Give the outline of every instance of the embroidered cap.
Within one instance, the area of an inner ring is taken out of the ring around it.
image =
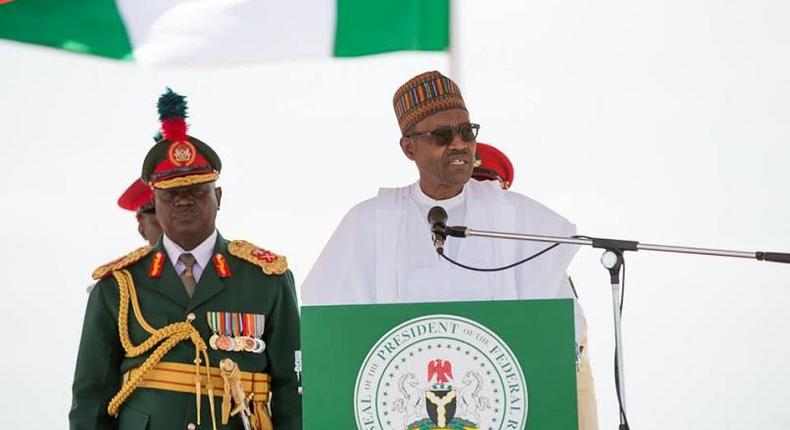
[[[437,112],[457,108],[467,110],[459,88],[451,79],[436,71],[431,71],[420,74],[409,80],[398,89],[393,98],[394,109],[401,131],[404,133],[419,121]]]
[[[141,179],[153,188],[166,189],[216,181],[221,169],[221,160],[214,150],[205,143],[187,134],[186,113],[187,107],[185,98],[169,89],[158,100],[158,110],[162,128],[162,138],[150,149],[144,160]]]
[[[475,162],[472,177],[478,180],[498,180],[504,190],[508,189],[512,184],[514,177],[514,170],[512,164],[506,155],[496,148],[487,144],[478,142],[476,146]]]

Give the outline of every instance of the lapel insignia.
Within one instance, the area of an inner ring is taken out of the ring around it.
[[[149,277],[154,278],[159,278],[161,275],[163,270],[165,259],[165,254],[163,251],[159,251],[153,256],[149,270]]]
[[[264,273],[268,275],[282,275],[287,269],[287,261],[285,257],[264,249],[259,248],[251,243],[241,240],[235,240],[228,243],[228,251],[233,255],[255,265],[261,267]]]
[[[98,280],[103,279],[113,272],[124,268],[146,257],[151,252],[152,247],[148,246],[144,246],[122,257],[101,266],[95,270],[92,274],[93,279]]]
[[[227,261],[224,256],[220,253],[215,253],[213,260],[216,271],[219,278],[229,278],[232,274],[228,265]]]

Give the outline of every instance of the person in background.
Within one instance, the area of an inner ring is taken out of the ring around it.
[[[513,182],[514,176],[514,169],[512,164],[508,157],[494,146],[477,141],[474,167],[471,177],[479,181],[493,180],[498,182],[503,190],[509,189]]]
[[[134,212],[138,223],[137,229],[139,233],[151,246],[155,245],[162,235],[162,229],[157,220],[152,200],[153,196],[153,191],[149,185],[139,179],[135,179],[119,198],[117,203],[119,207]]]

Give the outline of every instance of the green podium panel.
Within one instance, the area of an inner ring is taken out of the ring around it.
[[[327,306],[302,307],[303,394],[304,430],[432,430],[436,429],[483,430],[525,429],[534,430],[576,430],[577,422],[573,301],[568,299],[543,300]]]

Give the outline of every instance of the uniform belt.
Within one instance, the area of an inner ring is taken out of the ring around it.
[[[195,394],[195,364],[189,364],[170,362],[160,362],[146,373],[137,387],[156,389]],[[270,376],[265,373],[257,373],[241,371],[241,382],[245,393],[253,393],[255,401],[268,403],[270,391]],[[220,397],[224,394],[224,382],[219,368],[209,367],[214,395]],[[140,372],[140,368],[134,368],[124,374],[124,382]],[[201,384],[204,388],[208,386],[205,374],[200,374]],[[204,390],[203,395],[208,395]]]

